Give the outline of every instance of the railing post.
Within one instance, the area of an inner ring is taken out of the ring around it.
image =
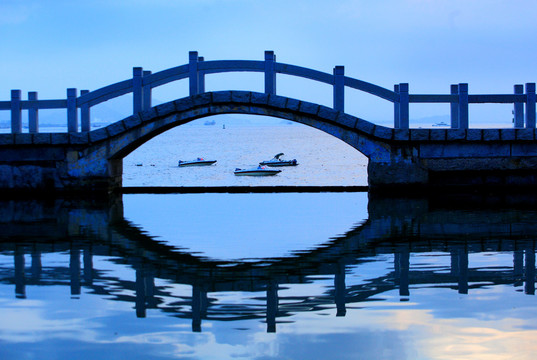
[[[78,115],[76,103],[77,93],[77,88],[67,88],[67,112],[68,132],[71,133],[78,132]]]
[[[525,113],[526,117],[526,128],[536,128],[536,83],[526,83],[526,109]]]
[[[16,133],[22,133],[22,122],[21,99],[21,90],[11,90],[11,133],[15,134]]]
[[[90,120],[90,107],[88,103],[86,103],[80,106],[81,120],[81,131],[84,132],[89,132],[91,127]],[[80,94],[81,96],[85,95],[89,93],[89,90],[81,90]]]
[[[394,86],[394,91],[396,95],[396,99],[394,102],[394,128],[400,128],[400,103],[398,99],[399,99],[399,86],[400,85],[396,84]]]
[[[453,100],[450,104],[451,126],[452,129],[458,129],[459,127],[459,114],[458,101],[453,103]],[[459,87],[457,84],[453,84],[450,88],[450,94],[453,95],[458,95],[459,93]]]
[[[142,79],[142,88],[143,96],[142,94],[143,100],[143,110],[148,110],[152,105],[152,88],[148,85],[144,85]],[[142,73],[143,79],[147,76],[151,75],[152,71],[143,71]]]
[[[265,94],[276,94],[276,73],[274,68],[274,64],[276,60],[276,57],[273,51],[265,51]]]
[[[40,131],[39,130],[38,108],[36,103],[31,103],[28,109],[29,125],[29,132],[32,133],[37,133]],[[28,100],[32,102],[33,101],[37,101],[38,99],[38,93],[36,92],[28,92]]]
[[[400,128],[405,129],[409,128],[409,83],[400,83],[399,86],[399,124]]]
[[[344,112],[344,92],[345,88],[344,79],[344,66],[336,66],[333,70],[334,79],[333,94],[333,104],[334,110]]]
[[[201,94],[205,92],[205,71],[198,70],[198,92]],[[199,57],[198,60],[198,62],[202,62],[204,61],[204,57]]]
[[[198,51],[189,51],[189,87],[190,97],[199,93],[199,86],[198,61]]]
[[[143,102],[143,78],[142,80],[143,72],[143,67],[133,67],[133,84],[132,82],[133,89],[133,114],[136,114],[144,109]]]
[[[458,107],[459,125],[459,129],[469,129],[469,125],[468,92],[468,83],[459,83],[458,87],[459,89],[459,102]]]
[[[513,117],[514,128],[523,128],[524,126],[524,103],[522,102],[514,102]],[[524,93],[524,89],[523,85],[514,85],[514,94],[517,95],[521,95]]]

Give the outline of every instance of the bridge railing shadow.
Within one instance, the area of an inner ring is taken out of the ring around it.
[[[409,103],[425,103],[450,104],[451,116],[450,128],[461,129],[469,129],[469,104],[492,103],[513,104],[513,124],[515,128],[536,128],[536,92],[535,83],[518,84],[514,86],[514,94],[469,94],[467,82],[451,85],[449,94],[409,94],[409,83],[396,84],[392,90],[361,80],[346,76],[344,66],[335,66],[332,74],[295,65],[276,62],[276,57],[273,51],[265,51],[265,61],[245,60],[221,60],[207,61],[192,50],[189,54],[189,63],[154,73],[139,67],[133,68],[133,77],[92,91],[72,88],[67,89],[67,96],[63,99],[39,100],[38,93],[34,91],[28,92],[28,100],[22,100],[22,90],[11,90],[11,100],[0,102],[0,110],[11,111],[11,134],[22,133],[22,110],[28,110],[29,133],[39,133],[38,111],[44,109],[67,109],[67,126],[68,132],[90,131],[91,127],[90,115],[91,107],[114,98],[133,93],[133,114],[149,109],[152,105],[152,90],[168,83],[184,79],[189,79],[189,96],[205,93],[205,75],[228,72],[257,72],[264,73],[264,93],[269,94],[277,94],[277,74],[295,76],[330,85],[333,89],[333,108],[337,111],[345,112],[345,88],[366,92],[394,104],[394,128],[409,129]],[[78,115],[80,111],[80,126]]]

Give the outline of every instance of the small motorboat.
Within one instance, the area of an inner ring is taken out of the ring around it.
[[[236,168],[234,172],[235,175],[258,176],[269,176],[278,174],[281,170],[268,169],[262,166],[258,166],[257,168],[249,169],[244,169]]]
[[[217,160],[206,160],[202,158],[197,158],[196,160],[184,161],[179,160],[178,165],[179,167],[190,166],[204,166],[211,165],[217,162]]]
[[[285,166],[294,166],[298,165],[297,161],[296,159],[290,160],[284,160],[280,158],[280,157],[284,155],[284,153],[280,153],[276,155],[275,155],[273,159],[267,161],[263,161],[258,164],[263,165],[264,165],[272,167]]]

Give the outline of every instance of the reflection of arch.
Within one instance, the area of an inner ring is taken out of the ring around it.
[[[360,226],[314,250],[302,252],[291,258],[269,259],[263,263],[233,264],[207,260],[188,253],[182,253],[153,239],[123,219],[118,211],[112,216],[108,205],[81,208],[76,203],[33,206],[34,217],[19,212],[9,217],[10,222],[0,223],[0,252],[14,254],[15,269],[0,269],[0,282],[14,284],[17,296],[25,296],[24,286],[35,284],[62,284],[70,286],[72,295],[79,296],[81,285],[90,288],[96,293],[109,295],[112,299],[136,303],[137,316],[145,316],[146,307],[157,307],[175,316],[192,318],[194,330],[201,330],[201,318],[228,320],[267,317],[268,331],[275,331],[275,318],[301,311],[336,305],[338,315],[345,315],[346,304],[367,301],[377,295],[396,288],[403,297],[410,295],[410,284],[433,284],[450,287],[464,294],[473,288],[493,284],[515,284],[525,282],[525,292],[534,294],[535,264],[535,240],[527,234],[534,234],[537,226],[534,221],[535,211],[520,209],[472,209],[461,214],[458,208],[436,208],[426,199],[372,199],[369,204],[370,218]],[[348,266],[359,266],[377,254],[394,254],[394,270],[358,285],[345,286],[345,271]],[[286,299],[286,304],[279,305],[278,285],[308,282],[311,275],[334,275],[334,287],[323,294]],[[220,291],[266,291],[266,307],[239,305],[231,311],[211,306],[211,299],[208,293]],[[468,253],[484,251],[513,251],[513,269],[502,268],[484,271],[470,268]],[[438,251],[451,254],[451,271],[417,270],[411,268],[409,258],[410,253]],[[114,256],[117,262],[131,266],[136,272],[136,282],[111,277],[93,268],[91,258],[96,255]],[[47,271],[41,271],[40,253],[66,251],[70,254],[70,269],[47,267]],[[167,289],[155,287],[154,278],[168,279],[173,282],[192,285],[192,297],[180,299]],[[136,291],[136,296],[115,293],[105,285]],[[55,230],[49,239],[41,231],[43,223]],[[32,268],[25,270],[24,254],[31,254]],[[160,302],[162,297],[174,298],[173,304]],[[30,209],[32,202],[28,202],[23,208]],[[183,306],[190,306],[192,311],[184,311]],[[3,206],[15,210],[17,206]]]

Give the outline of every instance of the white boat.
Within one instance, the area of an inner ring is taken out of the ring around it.
[[[265,161],[260,162],[259,164],[273,167],[284,166],[294,166],[298,165],[297,161],[296,159],[290,160],[284,160],[280,158],[280,157],[284,155],[284,153],[280,153],[275,155],[273,159]]]
[[[235,175],[252,176],[269,176],[278,174],[281,170],[268,169],[262,166],[258,166],[257,168],[249,169],[244,169],[236,168],[234,172]]]
[[[217,160],[206,160],[202,158],[197,158],[196,160],[184,161],[179,160],[178,165],[179,167],[190,166],[204,166],[211,165],[217,162]]]

